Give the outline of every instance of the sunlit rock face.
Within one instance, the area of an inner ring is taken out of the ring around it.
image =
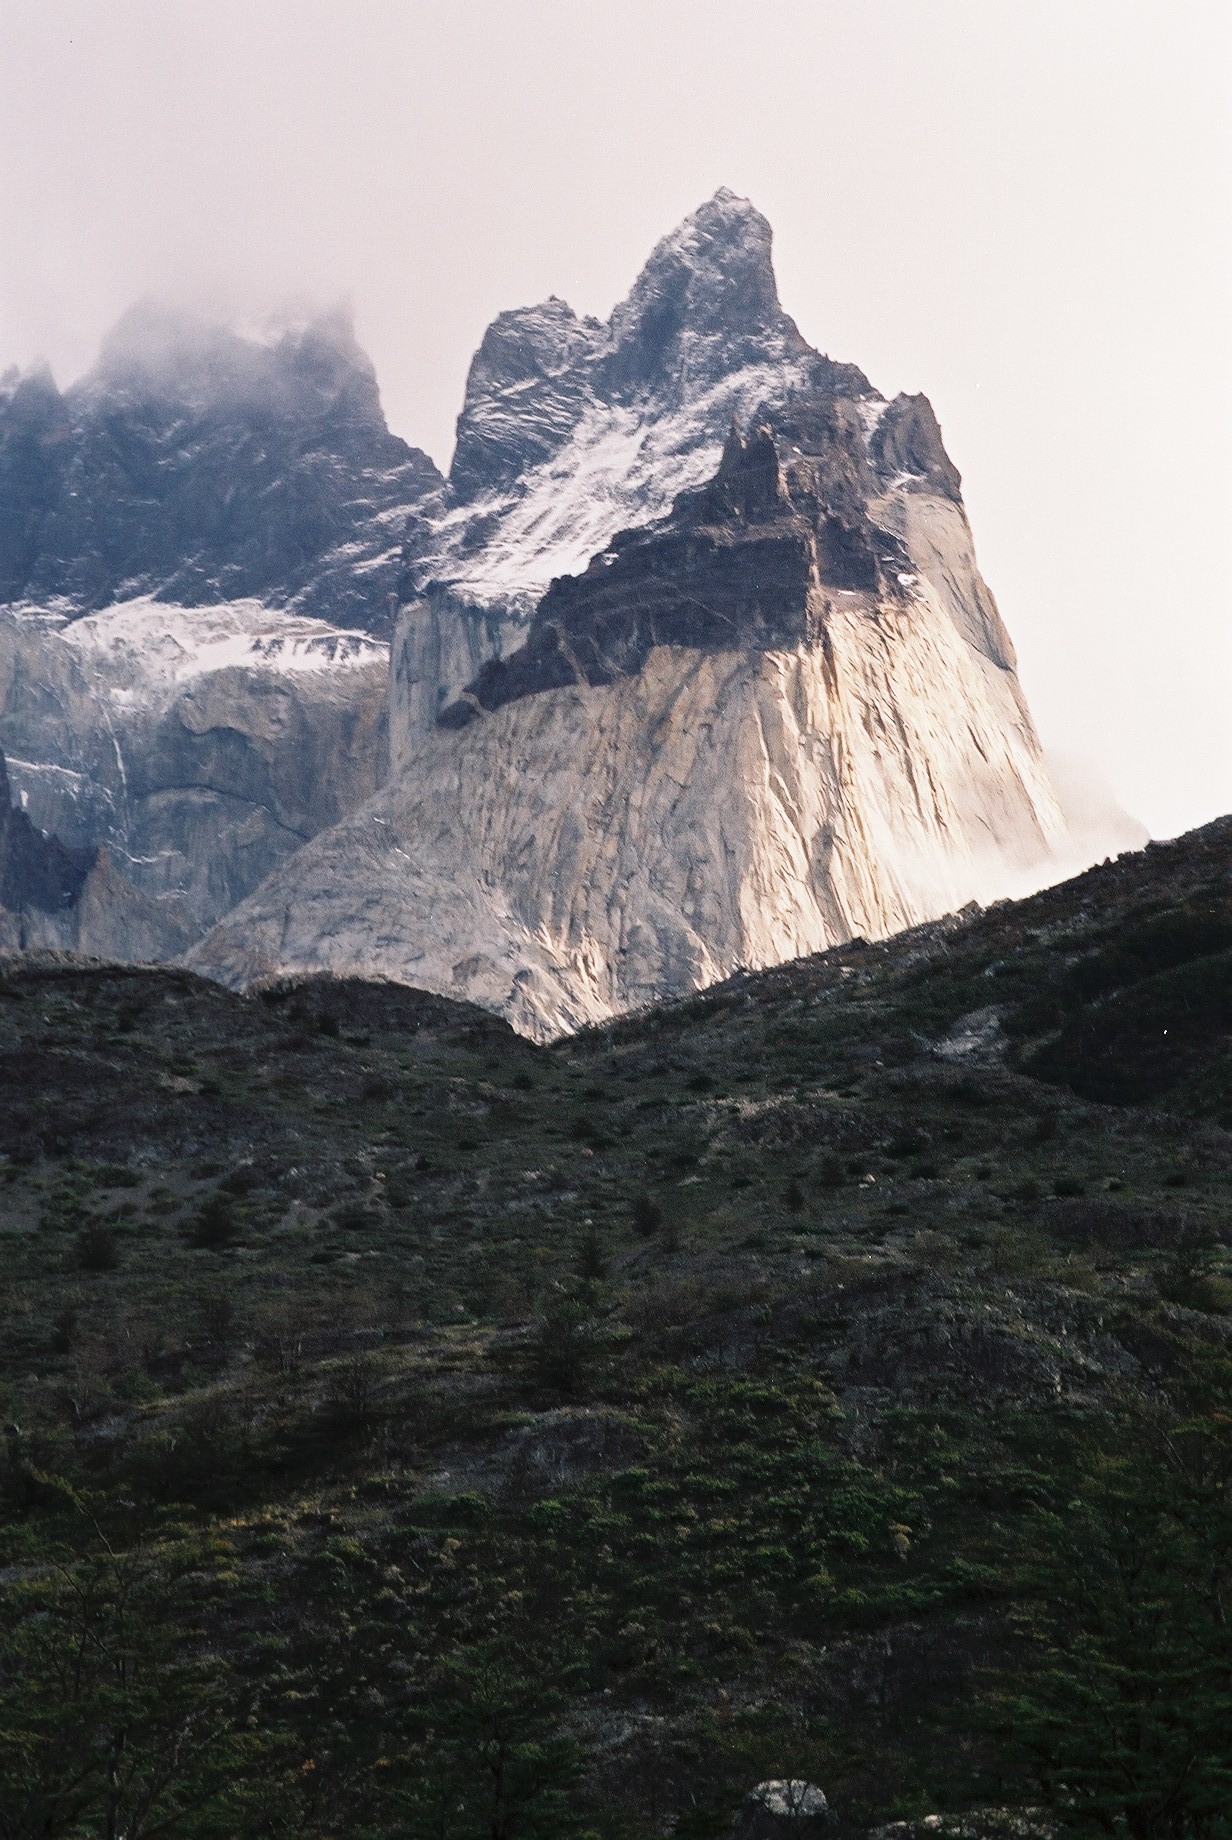
[[[541,1038],[710,983],[738,967],[771,964],[860,934],[875,937],[1029,880],[1063,827],[1013,676],[967,645],[938,597],[925,591],[914,602],[880,606],[864,595],[831,606],[825,644],[744,650],[654,645],[638,670],[602,685],[549,689],[517,698],[457,729],[441,727],[424,737],[410,765],[370,804],[308,845],[202,942],[191,962],[238,986],[290,967],[379,973],[496,1008],[524,1032]]]
[[[89,938],[112,956],[164,956],[193,944],[190,962],[237,985],[296,968],[379,974],[481,1002],[542,1037],[861,933],[871,936],[1044,880],[1068,843],[997,610],[977,568],[957,474],[924,397],[884,398],[858,369],[812,350],[779,304],[765,218],[724,189],[662,241],[608,322],[579,318],[559,299],[499,316],[472,363],[449,478],[386,430],[370,365],[336,317],[258,341],[142,309],[120,325],[91,376],[62,396],[45,374],[0,383],[0,735],[21,809],[68,848],[98,851]]]

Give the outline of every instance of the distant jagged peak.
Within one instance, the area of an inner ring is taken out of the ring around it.
[[[468,375],[463,416],[482,399],[496,392],[514,390],[538,379],[551,377],[593,354],[603,340],[605,330],[597,320],[580,318],[569,304],[553,294],[537,305],[503,311],[491,322],[472,361]]]
[[[384,426],[374,365],[355,337],[352,311],[344,302],[313,312],[237,324],[228,317],[149,295],[130,306],[104,338],[96,364],[76,390],[86,396],[122,394],[163,399],[192,408],[266,403],[282,409],[338,406]]]
[[[84,613],[145,593],[190,606],[259,596],[327,616],[331,623],[387,632],[396,595],[398,519],[444,483],[432,460],[387,429],[373,364],[357,342],[349,308],[337,306],[258,326],[237,326],[221,314],[148,297],[130,308],[108,334],[94,368],[61,396],[49,377],[0,385],[0,600],[63,601]]]

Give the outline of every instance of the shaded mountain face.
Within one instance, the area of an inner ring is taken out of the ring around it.
[[[255,596],[308,613],[326,606],[334,623],[387,630],[406,507],[441,481],[429,458],[388,432],[372,367],[342,316],[324,317],[267,345],[186,316],[143,305],[126,315],[110,336],[92,373],[61,395],[46,370],[0,383],[0,600],[54,601],[85,613],[143,593],[188,606]]]
[[[0,906],[13,916],[31,908],[42,914],[58,915],[73,907],[96,860],[95,850],[66,848],[58,839],[39,830],[24,811],[13,804],[5,758],[0,751]]]

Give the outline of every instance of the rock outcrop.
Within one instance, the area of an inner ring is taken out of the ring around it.
[[[803,1779],[772,1779],[759,1784],[749,1793],[732,1829],[732,1840],[804,1840],[825,1835],[829,1827],[829,1806],[825,1794],[818,1786]]]
[[[960,507],[957,478],[946,460],[932,411],[902,397],[883,411],[876,432],[921,421],[935,457],[930,468],[905,475],[884,458],[884,443],[868,441],[858,405],[836,395],[817,393],[800,399],[745,437],[733,426],[714,480],[697,492],[682,494],[666,524],[620,533],[581,575],[554,580],[532,618],[526,641],[514,654],[490,660],[436,720],[452,728],[521,696],[574,683],[602,684],[641,669],[654,645],[677,645],[708,650],[771,650],[825,642],[834,595],[870,594],[883,601],[906,603],[919,585],[916,558],[898,531],[905,525],[893,486],[900,481]],[[1010,641],[968,555],[972,605],[960,597],[953,609],[974,646],[1005,670],[1014,668]]]
[[[0,735],[16,792],[33,823],[74,848],[102,851],[111,892],[90,925],[90,948],[102,955],[148,959],[177,953],[230,909],[303,842],[369,797],[385,778],[387,647],[378,640],[251,602],[190,609],[139,600],[79,619],[0,608]]]
[[[556,577],[579,574],[621,529],[648,525],[669,512],[678,494],[704,485],[713,475],[734,417],[744,426],[800,390],[869,391],[863,373],[813,352],[779,303],[770,252],[771,226],[748,202],[723,189],[658,244],[634,286],[606,323],[579,318],[559,299],[501,315],[486,334],[472,365],[448,484],[416,507],[408,523],[401,594],[409,609],[398,625],[392,685],[394,749],[433,723],[487,660],[518,649],[542,596]]]
[[[117,328],[92,375],[62,396],[44,374],[0,385],[0,596],[0,739],[32,821],[73,848],[101,848],[95,939],[118,957],[193,947],[193,963],[237,985],[300,970],[388,977],[487,1005],[533,1036],[546,1036],[859,934],[876,935],[1046,879],[1067,832],[1016,677],[1013,649],[978,569],[955,470],[926,398],[884,398],[858,369],[812,350],[779,303],[765,218],[724,189],[664,239],[608,322],[579,318],[559,299],[499,316],[472,363],[449,478],[386,430],[372,372],[343,320],[326,318],[265,343],[143,310]]]
[[[531,1035],[546,1036],[702,986],[735,970],[815,951],[853,935],[879,936],[1030,879],[1062,825],[1013,676],[970,647],[932,591],[884,606],[865,593],[835,598],[824,644],[755,652],[655,646],[640,671],[599,686],[577,685],[521,697],[459,729],[435,728],[391,785],[358,812],[306,846],[202,942],[191,962],[230,983],[244,985],[288,968],[380,973],[489,1006]]]

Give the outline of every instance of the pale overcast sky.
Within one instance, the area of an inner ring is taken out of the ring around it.
[[[1019,648],[1024,683],[1046,745],[1094,759],[1123,802],[1161,836],[1232,809],[1230,39],[1226,0],[645,0],[86,0],[0,0],[0,367],[46,355],[63,384],[87,367],[107,326],[142,293],[206,298],[251,315],[300,297],[351,300],[393,427],[447,465],[467,362],[496,311],[556,294],[605,317],[659,236],[722,183],[750,196],[773,222],[781,297],[809,340],[861,366],[884,392],[925,390],[962,474],[981,561]]]

